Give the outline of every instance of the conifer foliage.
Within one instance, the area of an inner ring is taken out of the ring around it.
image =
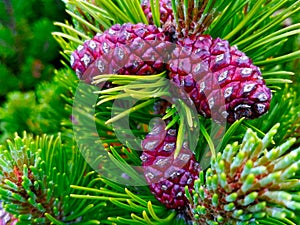
[[[290,62],[294,63],[300,56],[300,51],[297,47],[286,48],[287,44],[293,43],[300,34],[300,24],[293,18],[299,18],[300,0],[239,0],[235,1],[199,0],[146,0],[70,0],[65,3],[71,22],[54,22],[62,30],[51,33],[62,49],[64,68],[56,71],[54,81],[39,86],[40,102],[31,106],[36,112],[23,115],[36,123],[27,132],[15,134],[15,138],[4,143],[0,148],[0,197],[2,204],[0,223],[15,224],[152,224],[159,225],[176,224],[180,225],[191,224],[225,225],[229,224],[298,225],[300,218],[300,202],[299,99],[299,85],[292,77],[298,71],[292,71]],[[2,126],[3,132],[11,134],[14,128],[7,122]],[[12,121],[13,117],[3,109],[2,114],[6,121]],[[43,103],[51,103],[51,109]]]
[[[41,1],[33,0],[29,0],[20,4],[20,1],[16,0],[4,1],[0,1],[0,62],[0,83],[1,81],[0,94],[1,100],[9,92],[19,90],[25,91],[32,90],[38,81],[49,80],[53,77],[54,68],[59,64],[54,65],[59,56],[59,49],[57,44],[51,35],[51,32],[56,29],[52,22],[57,21],[62,21],[68,17],[64,13],[64,4],[60,1],[53,1],[45,0]]]

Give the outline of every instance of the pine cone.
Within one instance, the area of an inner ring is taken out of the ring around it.
[[[176,148],[177,130],[175,129],[171,129],[165,130],[165,124],[157,123],[143,141],[142,144],[143,152],[141,156],[144,173],[146,180],[148,183],[152,192],[159,201],[166,205],[167,208],[176,209],[184,209],[187,204],[187,200],[184,194],[184,188],[187,184],[190,190],[193,186],[194,180],[198,178],[200,167],[193,154],[185,144],[183,146],[178,156],[174,159],[174,152]]]
[[[157,74],[163,72],[165,69],[165,62],[167,62],[169,58],[168,42],[169,38],[163,32],[161,28],[158,28],[152,25],[138,24],[132,24],[129,23],[121,25],[117,24],[108,29],[102,34],[98,34],[90,40],[86,41],[83,45],[78,47],[71,56],[71,65],[80,79],[88,83],[93,82],[93,76],[101,74],[114,74],[137,75]]]
[[[214,39],[207,35],[193,35],[177,41],[177,48],[173,51],[172,58],[168,67],[170,79],[174,81],[176,85],[183,88],[187,92],[194,103],[199,113],[208,118],[212,116],[218,120],[222,120],[222,117],[227,119],[230,124],[243,117],[250,119],[254,119],[266,113],[269,108],[271,99],[271,91],[267,88],[263,79],[259,68],[252,64],[251,59],[235,47],[231,47],[227,41],[218,38]]]

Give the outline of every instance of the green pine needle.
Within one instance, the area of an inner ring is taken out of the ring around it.
[[[195,224],[210,224],[208,221],[212,222],[221,219],[226,224],[242,223],[251,220],[254,224],[259,224],[263,221],[266,222],[279,221],[275,224],[293,225],[297,225],[297,214],[300,208],[300,200],[299,191],[295,190],[294,181],[300,182],[299,176],[295,176],[296,171],[299,171],[300,165],[300,147],[290,151],[291,146],[295,143],[295,139],[288,139],[282,145],[278,145],[269,150],[267,149],[278,131],[279,124],[277,124],[261,139],[250,129],[248,129],[241,144],[228,144],[223,151],[219,152],[217,156],[211,158],[211,167],[206,172],[205,183],[201,177],[195,181],[192,196],[187,196],[190,202],[189,209]],[[255,216],[257,211],[262,214]]]
[[[88,223],[92,218],[80,217],[86,214],[92,213],[97,213],[99,209],[93,205],[87,207],[78,201],[69,201],[69,195],[71,194],[70,183],[87,185],[88,183],[82,181],[83,178],[87,177],[88,167],[81,155],[75,147],[71,145],[63,145],[60,136],[56,137],[52,136],[33,137],[24,133],[22,138],[17,135],[13,141],[7,140],[7,147],[0,145],[0,155],[2,155],[0,178],[0,195],[3,202],[3,208],[8,212],[12,213],[19,221],[18,223],[42,224],[50,224],[50,221],[60,224],[71,223],[76,224],[84,221]]]
[[[122,224],[159,224],[169,224],[175,218],[176,214],[174,211],[168,211],[164,206],[160,205],[151,193],[149,193],[147,186],[142,186],[135,190],[135,188],[126,188],[119,184],[115,183],[111,183],[104,179],[103,181],[105,188],[88,188],[77,186],[73,186],[71,187],[79,191],[85,191],[87,195],[72,194],[72,197],[77,199],[94,199],[100,202],[106,201],[109,207],[113,208],[113,206],[117,207],[118,211],[112,210],[106,210],[102,215],[107,217],[107,221],[114,222]],[[119,213],[121,208],[123,212],[121,216]],[[103,219],[104,224],[109,224],[109,222],[106,223]],[[137,189],[140,194],[136,193]]]

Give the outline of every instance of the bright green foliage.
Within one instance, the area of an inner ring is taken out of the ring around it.
[[[300,148],[289,150],[296,140],[293,138],[288,139],[281,145],[276,146],[269,150],[267,148],[273,140],[273,136],[277,133],[278,123],[261,139],[250,129],[248,129],[241,144],[233,143],[226,146],[224,150],[211,159],[211,167],[205,173],[201,172],[199,179],[195,181],[195,189],[191,195],[187,192],[187,196],[190,202],[190,211],[193,216],[195,224],[263,224],[268,221],[271,224],[279,224],[274,221],[296,225],[299,219],[300,205],[299,198],[300,178],[298,173],[300,166]]]
[[[92,201],[86,201],[71,199],[69,195],[72,193],[71,184],[78,185],[88,185],[90,181],[95,177],[94,173],[85,162],[82,156],[76,147],[72,145],[62,143],[60,136],[56,137],[52,136],[43,136],[34,138],[24,132],[23,137],[16,136],[13,141],[7,141],[7,146],[0,146],[0,195],[4,209],[15,216],[20,221],[16,224],[98,224],[100,223],[92,219],[96,217],[98,212],[105,204],[100,204],[94,205]],[[89,216],[84,216],[85,212]]]
[[[119,224],[137,224],[135,225],[154,224],[160,225],[175,224],[182,225],[186,224],[184,218],[179,215],[173,210],[168,210],[156,200],[154,196],[150,192],[148,186],[126,186],[113,182],[106,178],[101,176],[90,182],[95,185],[87,187],[72,185],[72,188],[75,189],[75,193],[70,196],[76,199],[91,199],[99,202],[99,204],[106,202],[110,210],[104,210],[101,214],[101,223],[106,224],[110,224],[114,223]],[[111,155],[110,153],[111,160],[117,159],[115,166],[118,168],[123,168],[121,164],[125,162],[117,151],[113,148],[111,148]],[[136,171],[123,170],[128,180],[129,185],[131,183],[130,179],[134,178]],[[78,191],[83,191],[88,192],[85,194],[77,194]]]
[[[57,44],[51,35],[51,32],[56,29],[52,21],[56,20],[61,21],[66,18],[64,11],[64,4],[58,0],[53,1],[45,0],[41,1],[35,0],[30,0],[21,2],[19,0],[1,1],[0,5],[0,78],[1,87],[0,88],[0,97],[13,90],[26,90],[33,89],[37,81],[46,80],[50,80],[54,71],[55,64],[59,56],[58,48]]]
[[[90,195],[84,195],[72,194],[71,197],[78,199],[91,199],[97,201],[101,204],[101,202],[108,202],[107,206],[111,209],[102,212],[102,217],[106,216],[107,217],[100,222],[104,224],[110,224],[114,223],[119,224],[138,224],[140,225],[149,224],[166,225],[176,221],[176,212],[167,210],[163,205],[161,205],[149,191],[147,186],[139,187],[125,187],[100,177],[95,180],[101,180],[103,183],[100,188],[89,188],[77,186],[71,186],[76,190],[87,191]]]

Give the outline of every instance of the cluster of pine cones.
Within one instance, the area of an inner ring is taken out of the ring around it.
[[[228,41],[202,34],[183,35],[177,31],[170,0],[161,0],[160,5],[160,22],[162,26],[158,28],[154,25],[149,1],[142,2],[142,8],[150,24],[116,24],[102,33],[96,35],[75,50],[71,56],[71,65],[79,78],[87,83],[92,83],[94,76],[104,74],[141,75],[151,75],[167,71],[168,78],[172,81],[181,89],[186,92],[194,104],[199,114],[206,118],[218,119],[223,117],[229,124],[243,117],[250,119],[257,118],[267,112],[270,106],[271,94],[263,79],[259,68],[252,64],[251,59],[242,52],[238,50],[236,46],[230,46]],[[182,148],[178,156],[174,158],[178,128],[170,128],[166,129],[166,125],[156,124],[142,142],[143,151],[141,158],[144,169],[145,178],[156,198],[168,208],[182,210],[188,203],[185,193],[185,185],[191,191],[194,186],[194,182],[199,176],[200,166],[187,144],[183,144]]]

